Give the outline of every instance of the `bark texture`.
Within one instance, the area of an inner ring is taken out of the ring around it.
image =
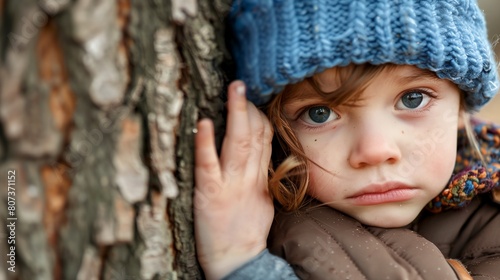
[[[0,186],[0,218],[4,224],[15,223],[15,230],[2,225],[0,245],[0,280],[7,279],[203,279],[197,263],[193,231],[192,195],[193,191],[193,136],[197,119],[201,116],[215,118],[221,115],[222,101],[219,97],[227,81],[221,68],[229,58],[224,42],[224,22],[231,0],[0,0]],[[15,247],[14,270],[9,262],[11,246]],[[220,117],[216,126],[222,127]]]

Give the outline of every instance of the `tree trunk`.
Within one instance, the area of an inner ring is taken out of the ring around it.
[[[196,120],[201,116],[214,118],[222,113],[222,102],[219,97],[226,80],[221,65],[228,60],[228,53],[224,46],[224,18],[230,8],[228,0],[0,0],[0,185],[2,229],[0,279],[203,279],[202,273],[197,263],[193,233],[192,195],[193,191],[193,138]]]

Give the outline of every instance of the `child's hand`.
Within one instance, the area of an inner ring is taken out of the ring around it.
[[[274,212],[273,204],[268,192],[268,169],[271,153],[272,129],[265,115],[252,104],[246,101],[244,84],[240,81],[236,81],[229,86],[227,107],[228,111],[227,128],[220,159],[218,158],[215,147],[213,123],[209,120],[201,120],[198,124],[198,131],[195,141],[196,148],[195,155],[195,175],[196,183],[194,201],[195,233],[198,259],[208,279],[219,279],[253,258],[266,248],[266,241],[273,218]]]

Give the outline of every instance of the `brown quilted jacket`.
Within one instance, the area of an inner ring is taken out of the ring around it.
[[[293,213],[277,213],[269,238],[269,251],[285,259],[293,267],[296,274],[302,279],[470,279],[467,270],[474,279],[500,279],[500,205],[495,203],[488,194],[475,198],[469,206],[459,210],[452,210],[437,214],[423,213],[409,228],[385,229],[365,226],[350,217],[327,206],[319,206],[315,203]]]

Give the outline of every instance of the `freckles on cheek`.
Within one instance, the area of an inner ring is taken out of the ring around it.
[[[311,144],[301,142],[302,146],[303,146],[304,152],[308,159],[311,161],[320,165],[322,165],[321,160],[321,152],[313,145],[309,145]]]

